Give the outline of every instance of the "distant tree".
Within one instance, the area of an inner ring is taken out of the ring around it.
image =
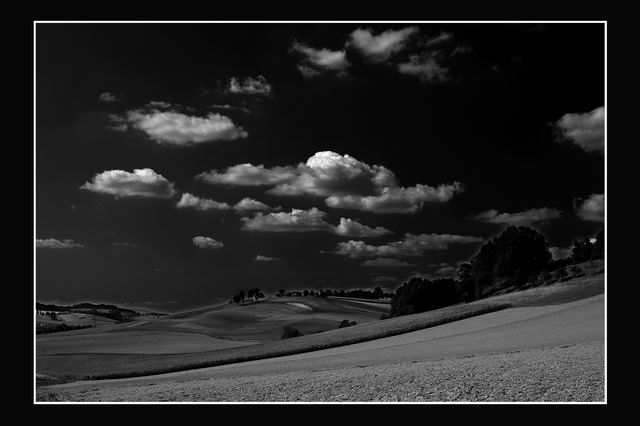
[[[436,309],[459,302],[455,287],[455,281],[451,279],[442,279],[433,281],[416,277],[415,276],[398,288],[391,302],[391,309],[390,316],[397,316],[417,313]]]
[[[349,325],[352,326],[357,325],[357,322],[355,321],[350,321]]]
[[[582,241],[574,241],[573,244],[571,253],[569,258],[571,263],[580,263],[588,261],[592,259],[592,244],[588,238],[586,238]]]
[[[561,267],[563,268],[559,268],[556,272],[556,275],[561,281],[565,279],[568,275],[568,273],[565,267]]]
[[[259,291],[254,295],[256,300],[257,301],[262,298],[265,298],[265,295],[260,291]]]
[[[548,244],[544,236],[536,230],[527,227],[517,226],[510,226],[498,236],[484,244],[471,261],[471,269],[473,277],[475,290],[475,299],[486,296],[506,287],[521,287],[529,281],[535,279],[541,271],[548,267],[551,261],[551,255],[548,249]]]
[[[578,266],[574,265],[569,268],[570,273],[574,276],[577,276],[581,274],[582,272],[582,271]]]
[[[291,297],[292,296],[292,292],[286,292],[286,297]]]
[[[280,289],[276,295],[281,297],[285,295],[286,294],[286,290],[284,289]]]
[[[592,251],[592,255],[593,259],[603,259],[604,257],[604,229],[603,229],[597,234],[596,239],[596,241],[593,246]]]
[[[379,286],[375,288],[372,294],[372,298],[376,299],[380,299],[384,297],[384,293],[381,287],[380,288]]]
[[[302,336],[302,333],[296,328],[289,326],[284,326],[283,328],[283,332],[281,338],[282,339],[292,338]]]
[[[58,319],[57,314],[54,312],[49,312],[48,314],[51,319],[51,320],[55,320],[57,321]]]
[[[316,294],[314,290],[311,290],[309,293],[309,295],[313,297],[314,296],[316,296]]]
[[[245,294],[243,290],[240,290],[239,295],[238,295],[241,302],[244,304],[245,298]]]
[[[249,299],[254,298],[255,290],[256,289],[249,289],[247,292],[246,298],[247,297]]]
[[[475,299],[475,283],[474,278],[472,272],[472,267],[471,263],[466,262],[461,264],[457,270],[456,291],[460,300],[467,302],[471,301]]]
[[[349,320],[344,320],[340,321],[340,326],[339,324],[338,328],[342,328],[351,326],[351,322],[350,324]]]

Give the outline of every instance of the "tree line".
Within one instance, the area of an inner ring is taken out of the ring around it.
[[[564,259],[552,259],[548,243],[543,235],[530,227],[511,226],[482,246],[479,251],[471,260],[460,265],[454,278],[433,280],[417,277],[412,278],[397,289],[392,299],[390,316],[398,316],[431,310],[462,302],[469,302],[487,297],[503,290],[517,290],[530,285],[542,284],[552,279],[552,271],[560,281],[568,278],[567,266],[574,265],[570,267],[573,276],[578,276],[582,270],[575,264],[604,258],[604,230],[601,230],[593,240],[574,241],[570,256]]]

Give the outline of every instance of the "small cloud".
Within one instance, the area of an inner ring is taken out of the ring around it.
[[[592,194],[585,200],[577,199],[576,213],[582,220],[604,223],[605,208],[604,201],[604,194]]]
[[[385,283],[395,283],[399,281],[398,278],[393,277],[389,276],[376,276],[371,278],[371,281],[382,284]]]
[[[447,234],[421,234],[417,235],[406,233],[402,240],[380,245],[374,245],[368,244],[362,241],[352,240],[345,242],[338,242],[334,254],[344,255],[354,258],[367,258],[398,256],[421,256],[427,250],[444,250],[455,244],[473,244],[483,242],[482,238],[471,236],[466,236]]]
[[[331,72],[339,76],[343,76],[344,71],[351,65],[346,58],[346,52],[343,50],[337,51],[333,51],[325,48],[321,49],[314,48],[302,43],[294,42],[290,49],[291,52],[299,54],[302,58],[302,63],[298,64],[298,70],[306,77],[313,77],[324,73]]]
[[[396,30],[387,30],[375,36],[371,29],[357,29],[351,33],[350,38],[346,45],[352,46],[359,50],[365,57],[374,62],[382,62],[387,60],[393,55],[403,50],[407,42],[411,37],[419,32],[419,28],[414,26]]]
[[[298,232],[321,231],[330,231],[334,228],[323,220],[327,214],[314,207],[308,210],[293,209],[288,213],[284,212],[265,214],[259,213],[252,218],[244,217],[240,219],[244,222],[242,229],[246,231],[273,232]]]
[[[252,211],[269,210],[272,208],[266,204],[256,200],[249,198],[244,198],[233,206],[234,210],[239,212]]]
[[[178,108],[193,112],[193,108],[170,104],[162,101],[151,101],[141,108],[130,110],[123,115],[111,114],[110,118],[111,124],[110,129],[118,131],[125,131],[130,128],[140,130],[156,142],[163,144],[169,144],[179,146],[187,146],[200,143],[224,140],[233,140],[247,137],[248,133],[241,127],[236,125],[230,118],[219,114],[210,113],[205,116],[188,115],[177,110]]]
[[[364,261],[361,265],[368,267],[414,267],[415,265],[400,260],[395,258],[375,258],[375,259]]]
[[[170,198],[174,196],[176,192],[173,184],[150,168],[134,169],[133,173],[121,170],[113,170],[105,171],[94,176],[91,182],[87,182],[79,188],[95,192],[109,194],[119,197],[137,197],[160,198]]]
[[[104,92],[99,95],[98,100],[98,101],[102,102],[109,103],[121,102],[121,99],[116,95],[112,93],[108,92]]]
[[[263,262],[269,262],[281,260],[279,259],[274,257],[270,257],[261,255],[257,255],[254,260],[256,261]]]
[[[197,210],[203,211],[212,210],[228,210],[232,208],[229,204],[224,202],[220,202],[208,199],[200,198],[189,193],[183,193],[180,200],[177,202],[176,207],[181,208],[193,208]]]
[[[85,245],[76,242],[71,239],[67,239],[59,240],[52,238],[48,239],[36,239],[36,248],[62,249],[77,248],[81,248]]]
[[[228,87],[228,92],[234,94],[257,95],[270,96],[272,92],[272,87],[263,75],[258,75],[256,78],[248,77],[241,81],[235,77],[231,77]]]
[[[248,114],[252,113],[251,112],[248,108],[240,106],[236,106],[227,104],[215,104],[210,106],[212,108],[227,110],[238,111]]]
[[[569,113],[564,115],[556,122],[556,126],[562,136],[558,140],[559,142],[566,141],[570,141],[577,145],[585,151],[589,153],[604,153],[604,141],[605,133],[604,128],[605,112],[604,107],[599,107],[590,112],[582,113]]]
[[[356,221],[348,218],[341,218],[340,223],[335,229],[336,234],[341,236],[358,237],[364,238],[367,237],[377,237],[390,234],[392,232],[382,227],[371,228]]]
[[[192,242],[196,247],[204,249],[220,249],[224,247],[224,244],[221,242],[209,237],[199,236],[195,236],[197,237],[192,238]]]
[[[196,176],[196,178],[212,184],[225,184],[243,186],[252,186],[273,185],[288,181],[295,177],[295,169],[292,167],[283,167],[265,168],[262,164],[255,166],[249,163],[229,167],[224,171],[213,170],[209,172],[204,172]]]
[[[499,213],[497,210],[493,209],[483,212],[475,216],[474,219],[477,220],[495,224],[501,224],[519,226],[526,226],[540,222],[546,222],[562,217],[562,212],[558,210],[546,207],[542,208],[537,208],[515,213]]]

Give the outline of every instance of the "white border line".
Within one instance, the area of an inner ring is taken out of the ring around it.
[[[431,405],[435,404],[462,405],[603,405],[608,403],[607,358],[607,258],[607,176],[607,55],[607,20],[577,21],[551,21],[547,20],[535,21],[461,21],[457,20],[437,21],[407,21],[401,20],[361,21],[248,21],[244,20],[236,21],[95,21],[88,20],[78,21],[59,20],[55,21],[33,20],[33,151],[33,179],[33,252],[34,266],[33,277],[34,281],[33,286],[34,293],[33,300],[33,392],[34,404],[41,405],[57,405],[61,404],[82,405],[198,405],[204,404],[209,405],[287,405],[291,404],[300,405],[351,405],[356,404],[379,405]],[[584,402],[516,402],[481,402],[477,401],[469,402],[448,401],[436,402],[296,402],[259,402],[187,401],[183,402],[175,401],[124,402],[36,401],[37,390],[36,383],[36,336],[35,332],[36,316],[35,310],[36,298],[36,269],[35,264],[36,250],[36,108],[36,24],[114,24],[112,23],[133,24],[147,24],[151,23],[168,24],[198,24],[205,23],[228,24],[285,24],[314,23],[318,24],[331,23],[343,24],[364,23],[370,24],[387,23],[487,24],[604,24],[604,47],[605,143],[604,155],[605,167],[605,218],[604,223],[605,227],[604,286],[604,401]]]

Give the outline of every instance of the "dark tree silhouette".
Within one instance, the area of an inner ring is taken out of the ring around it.
[[[461,264],[457,272],[456,291],[460,300],[467,302],[474,300],[475,296],[474,282],[474,278],[472,272],[472,267],[470,263],[466,262]]]
[[[477,255],[472,259],[471,263],[475,289],[475,298],[484,297],[506,287],[521,287],[527,282],[532,280],[551,263],[551,255],[548,249],[548,244],[544,236],[536,230],[527,227],[511,226],[499,235],[483,245]]]
[[[436,309],[459,302],[456,291],[455,285],[455,281],[451,279],[441,279],[433,281],[416,277],[414,277],[397,289],[395,294],[391,302],[391,309],[390,316],[397,316],[417,313]]]

